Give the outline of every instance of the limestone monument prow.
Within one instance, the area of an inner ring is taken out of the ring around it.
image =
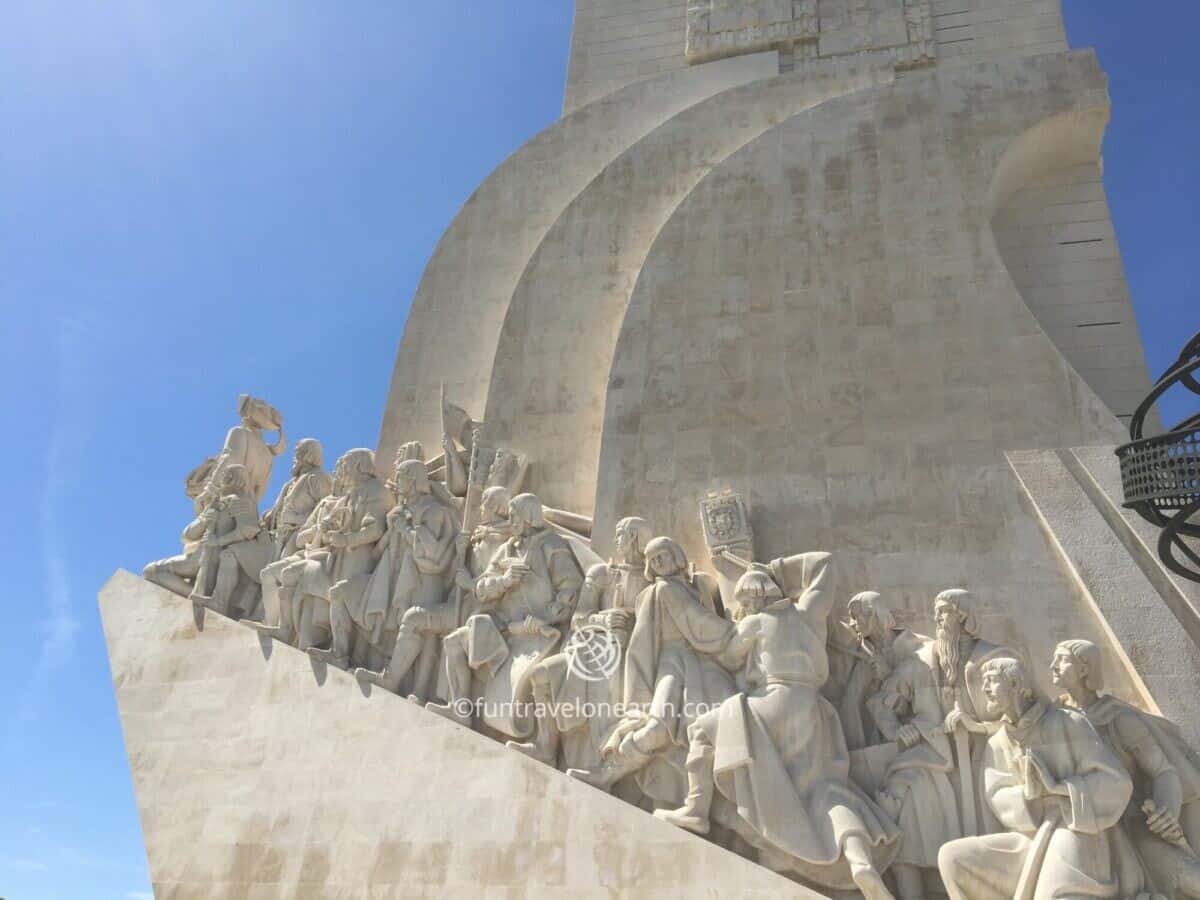
[[[1111,111],[1106,78],[1093,51],[1068,49],[1058,0],[662,0],[578,0],[562,118],[505,160],[463,207],[429,259],[401,339],[377,447],[347,450],[327,472],[318,439],[296,442],[291,476],[269,508],[260,510],[274,458],[286,448],[281,413],[246,396],[223,448],[185,478],[183,552],[105,584],[100,606],[156,896],[388,897],[457,896],[951,898],[1200,897],[1200,597],[1148,518],[1122,503],[1118,445],[1153,455],[1141,434],[1151,388],[1099,172],[1101,144]]]

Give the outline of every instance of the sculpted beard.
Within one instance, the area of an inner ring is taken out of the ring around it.
[[[951,616],[946,621],[946,625],[937,627],[936,634],[936,651],[944,679],[948,685],[953,685],[957,682],[960,658],[960,652],[961,620],[956,616]]]

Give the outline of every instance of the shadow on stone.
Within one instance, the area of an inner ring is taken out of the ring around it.
[[[206,608],[203,604],[193,601],[192,604],[193,617],[197,630],[203,632],[205,622]]]
[[[323,686],[326,681],[328,667],[325,662],[309,655],[309,660],[314,676],[318,686]]]
[[[273,652],[274,639],[249,623],[248,623],[258,639],[264,660],[269,660]]]

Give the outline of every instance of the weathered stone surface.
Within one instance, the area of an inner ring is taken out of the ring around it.
[[[124,735],[128,747],[154,889],[157,900],[242,897],[317,900],[408,897],[755,898],[816,898],[821,896],[487,739],[382,691],[365,697],[352,677],[336,669],[314,668],[305,654],[267,639],[268,659],[255,631],[210,612],[198,632],[188,601],[122,571],[103,588],[100,601]]]

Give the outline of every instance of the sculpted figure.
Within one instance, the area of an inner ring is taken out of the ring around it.
[[[900,660],[915,653],[922,643],[921,639],[907,630],[897,628],[890,609],[877,592],[867,591],[853,596],[847,606],[848,621],[844,623],[857,642],[856,653],[846,679],[838,709],[849,750],[855,750],[880,743],[885,739],[868,707],[868,700],[880,690],[884,681]]]
[[[335,468],[331,493],[320,500],[294,537],[295,552],[266,566],[261,573],[264,595],[271,590],[277,595],[278,622],[255,624],[259,630],[283,642],[305,648],[329,639],[328,603],[322,598],[328,591],[332,549],[327,542],[327,534],[342,527],[344,507],[340,505],[345,493],[346,485],[343,462],[339,460]]]
[[[295,537],[319,502],[332,492],[332,477],[322,469],[323,458],[322,447],[317,439],[305,438],[296,444],[290,478],[283,486],[273,506],[263,515],[262,524],[272,535],[275,545],[275,559],[281,559],[295,553]]]
[[[367,583],[380,555],[378,544],[385,531],[388,512],[394,503],[391,493],[376,475],[374,452],[361,448],[348,451],[342,458],[341,463],[346,492],[332,512],[337,520],[323,537],[332,551],[328,561],[327,583],[316,578],[304,593],[327,601],[332,639],[331,648],[325,650],[311,646],[303,646],[310,654],[344,668],[349,667],[353,643],[364,617],[356,619],[354,613],[362,613],[362,599]]]
[[[983,797],[982,763],[988,732],[987,722],[992,718],[982,684],[982,666],[990,659],[999,657],[1018,658],[1019,654],[1008,648],[991,643],[979,637],[978,603],[975,597],[965,590],[951,589],[939,593],[934,602],[935,640],[918,651],[936,678],[947,734],[953,738],[958,782],[956,788],[959,798],[963,835],[971,835],[996,830],[997,824]]]
[[[455,571],[459,525],[457,512],[435,499],[423,460],[413,458],[398,465],[394,481],[398,504],[388,513],[385,549],[364,593],[347,599],[339,598],[332,608],[335,641],[333,655],[337,665],[349,655],[352,628],[362,628],[372,646],[381,647],[391,655],[386,671],[373,679],[371,673],[360,669],[355,674],[364,680],[374,680],[393,693],[399,691],[403,680],[415,666],[411,694],[422,703],[433,696],[441,638],[457,626],[457,607],[449,593]]]
[[[282,418],[278,411],[264,401],[247,395],[240,395],[238,407],[240,423],[228,432],[221,452],[217,458],[205,494],[206,501],[214,498],[219,490],[221,474],[227,466],[236,464],[245,467],[249,495],[256,506],[261,501],[269,482],[274,458],[286,451],[286,441],[283,431]],[[273,446],[266,443],[262,435],[264,430],[278,431],[278,440]]]
[[[1156,889],[1172,897],[1200,898],[1200,864],[1194,851],[1200,844],[1200,757],[1187,745],[1175,725],[1103,692],[1104,682],[1101,652],[1097,646],[1081,639],[1059,643],[1051,667],[1053,682],[1067,692],[1072,706],[1084,714],[1131,774],[1136,789],[1123,817],[1124,828]],[[1122,896],[1133,896],[1146,889],[1139,870],[1126,865],[1122,870]]]
[[[483,707],[480,723],[509,738],[527,738],[533,729],[524,708],[530,697],[529,671],[558,648],[564,628],[575,608],[584,577],[567,541],[546,525],[540,500],[529,493],[514,496],[509,505],[511,535],[500,547],[475,585],[479,611],[443,640],[443,653],[448,695],[446,704],[427,704],[427,708],[469,726],[473,717],[464,713],[463,702],[472,700],[472,673],[480,681]]]
[[[498,549],[511,536],[510,507],[511,498],[508,490],[501,486],[494,486],[483,490],[479,511],[479,523],[471,531],[470,536],[459,535],[460,551],[455,580],[455,584],[459,594],[459,626],[478,610],[475,588],[478,579],[487,568]]]
[[[997,732],[989,738],[985,755],[985,789],[987,802],[1007,832],[958,839],[943,845],[938,858],[940,871],[951,900],[1050,900],[1054,898],[1119,898],[1119,885],[1107,831],[1116,827],[1132,793],[1130,775],[1080,712],[1050,707],[1037,699],[1022,665],[1015,659],[995,658],[982,665],[982,678],[988,713],[1002,722]]]
[[[910,632],[896,628],[891,611],[877,593],[866,592],[853,597],[848,606],[851,631],[858,635],[860,650],[867,660],[857,660],[851,675],[851,685],[859,689],[855,676],[870,674],[870,694],[865,700],[865,718],[884,744],[863,750],[864,755],[885,751],[887,758],[881,788],[874,794],[878,803],[899,825],[903,835],[892,869],[902,900],[919,900],[926,895],[923,870],[936,870],[940,845],[962,836],[956,797],[949,775],[953,770],[954,758],[944,724],[938,689],[932,670],[916,654],[923,640]],[[877,672],[887,673],[879,681]]]
[[[735,632],[734,624],[716,613],[716,582],[692,575],[684,550],[669,537],[656,537],[645,547],[646,581],[653,581],[638,597],[633,628],[625,657],[623,693],[625,715],[601,750],[602,765],[589,769],[569,768],[568,774],[607,791],[619,780],[636,772],[638,787],[658,805],[677,805],[686,793],[687,729],[700,713],[735,693],[733,679],[714,657],[727,647]]]
[[[220,496],[200,517],[205,524],[198,557],[198,571],[190,596],[194,603],[209,607],[222,614],[239,618],[251,616],[258,604],[260,572],[270,559],[272,548],[270,537],[262,528],[255,501],[251,496],[246,468],[238,464],[227,464],[220,472]]]
[[[201,542],[207,529],[209,520],[203,514],[215,501],[217,497],[204,494],[216,462],[216,457],[210,457],[189,473],[185,480],[185,493],[193,502],[195,517],[184,529],[181,536],[183,550],[181,554],[149,563],[143,568],[143,578],[181,596],[187,596],[191,593],[199,568]]]
[[[641,591],[647,586],[644,549],[653,537],[648,521],[631,516],[616,523],[613,559],[589,568],[571,624],[571,632],[565,649],[535,666],[530,673],[533,698],[539,709],[534,742],[509,741],[509,746],[553,766],[558,763],[560,743],[565,767],[587,769],[600,765],[600,751],[616,723],[614,712],[622,698],[622,673],[619,654],[628,644],[634,621],[634,605]],[[618,644],[611,657],[616,662],[610,674],[575,656],[612,639]]]
[[[795,872],[824,886],[860,890],[868,900],[892,897],[880,875],[890,861],[899,838],[898,830],[849,778],[849,757],[837,712],[819,691],[828,675],[826,651],[827,621],[832,605],[829,553],[806,553],[752,568],[739,579],[734,594],[739,607],[736,632],[720,659],[743,672],[746,689],[699,717],[689,730],[690,744],[687,760],[688,792],[682,808],[656,811],[655,816],[698,833],[708,833],[715,793],[727,801],[717,818],[759,850],[761,863],[776,870]]]

